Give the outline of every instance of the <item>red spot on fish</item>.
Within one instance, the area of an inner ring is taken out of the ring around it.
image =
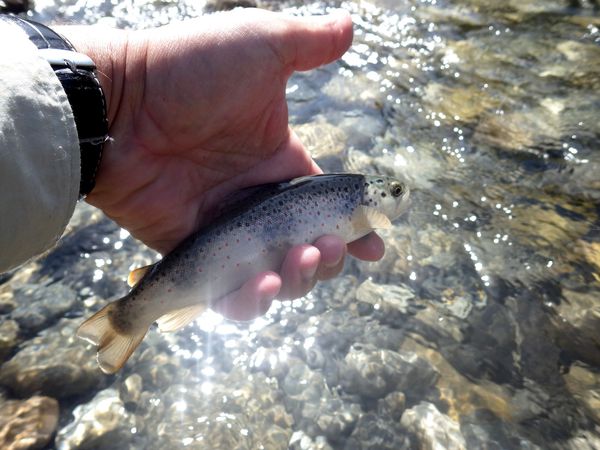
[[[236,263],[236,267],[239,267],[240,265],[240,263]]]
[[[198,268],[198,272],[200,273],[204,271],[203,270],[202,268]]]
[[[251,237],[248,237],[248,241],[250,242],[252,240]]]

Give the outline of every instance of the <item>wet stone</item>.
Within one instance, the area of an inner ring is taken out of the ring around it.
[[[0,287],[0,314],[8,314],[16,308],[17,304],[13,294],[12,290],[6,288]]]
[[[22,329],[30,333],[34,333],[45,328],[74,308],[77,302],[77,297],[75,291],[64,285],[59,283],[55,283],[41,288],[38,286],[30,285],[16,291],[15,296],[18,306],[12,311],[11,316],[14,320],[18,322]]]
[[[302,431],[297,431],[293,433],[289,443],[289,450],[333,450],[333,448],[327,441],[324,436],[318,436],[314,439],[313,439]]]
[[[313,122],[294,126],[294,131],[303,143],[306,148],[311,154],[313,158],[321,158],[340,154],[345,150],[347,137],[345,133],[337,127],[327,122]]]
[[[405,411],[402,416],[401,423],[404,427],[417,436],[419,443],[419,448],[426,450],[442,449],[455,450],[466,450],[466,445],[465,440],[460,431],[459,425],[448,417],[440,412],[433,404],[426,402],[422,402],[417,405]]]
[[[576,363],[570,367],[568,372],[564,376],[567,388],[580,402],[584,404],[596,423],[600,425],[600,373],[596,370],[594,370],[579,363]]]
[[[411,443],[409,435],[399,426],[397,421],[378,416],[372,413],[367,413],[361,417],[351,435],[344,446],[344,450],[407,450],[415,448]]]
[[[561,347],[574,357],[588,363],[596,366],[600,365],[600,336],[598,332],[600,328],[600,306],[598,302],[598,291],[592,291],[587,293],[563,289],[564,301],[555,306],[558,314],[554,319],[557,337]]]
[[[0,384],[8,388],[19,397],[26,397],[39,392],[60,399],[87,393],[102,386],[107,378],[98,368],[91,346],[75,336],[75,332],[81,321],[77,319],[63,319],[54,326],[43,331],[36,337],[24,343],[18,352],[0,368]]]
[[[405,409],[405,405],[406,401],[405,395],[401,392],[396,391],[389,394],[384,398],[379,400],[377,404],[377,410],[378,414],[382,417],[388,417],[395,421],[399,421]]]
[[[60,430],[56,437],[56,446],[57,450],[81,449],[95,449],[102,450],[130,448],[133,437],[132,430],[135,426],[135,418],[127,412],[115,389],[110,388],[99,392],[90,402],[76,407],[73,413],[74,418],[72,422]]]
[[[403,314],[408,314],[411,303],[415,295],[409,288],[403,285],[378,284],[370,280],[367,280],[360,285],[356,291],[356,299],[365,302],[376,305],[382,309],[384,314],[396,311]]]
[[[449,118],[455,118],[462,122],[475,122],[484,112],[492,110],[500,105],[501,101],[492,97],[489,93],[478,87],[471,86],[465,87],[458,86],[456,87],[446,86],[436,83],[431,83],[427,85],[424,99],[432,111],[440,112]]]
[[[142,391],[143,382],[142,377],[138,374],[133,374],[126,378],[124,382],[120,386],[120,390],[119,394],[121,399],[125,405],[131,404],[135,404],[139,402]]]
[[[384,397],[393,391],[401,391],[412,397],[419,397],[435,385],[439,375],[435,368],[426,360],[411,352],[400,353],[389,350],[382,350],[368,344],[354,344],[344,359],[345,366],[341,374],[341,384],[346,392],[358,395],[367,399],[375,399]]]
[[[463,435],[468,449],[475,448],[479,449],[500,450],[511,448],[515,448],[538,449],[539,447],[523,437],[518,437],[514,427],[502,421],[489,410],[480,410],[476,414],[461,418],[460,430]]]
[[[554,145],[548,143],[556,142],[560,136],[559,132],[560,126],[557,116],[550,113],[544,108],[531,109],[533,110],[511,112],[502,114],[490,113],[483,115],[476,128],[473,137],[473,142],[487,145],[492,147],[525,152],[542,152],[546,150],[560,150],[558,144]]]
[[[0,400],[0,448],[7,450],[29,450],[45,448],[49,444],[58,424],[59,414],[59,406],[57,401],[51,397],[35,396],[25,400]]]
[[[0,323],[0,362],[4,361],[4,360],[13,350],[19,342],[19,327],[18,323],[12,320],[5,320]]]
[[[338,441],[348,434],[353,428],[361,413],[361,409],[359,405],[355,404],[349,404],[338,398],[332,398],[325,404],[319,406],[317,413],[316,424],[321,432],[330,442],[334,442]]]
[[[277,388],[277,382],[259,373],[249,375],[246,371],[235,368],[229,374],[219,374],[218,380],[200,382],[192,376],[188,377],[185,384],[171,384],[163,391],[150,400],[151,404],[143,421],[146,433],[150,435],[153,448],[178,448],[189,445],[195,448],[251,449],[264,447],[270,449],[286,449],[291,436],[293,420],[282,405],[281,393]]]

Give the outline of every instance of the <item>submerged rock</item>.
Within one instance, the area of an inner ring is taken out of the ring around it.
[[[568,352],[572,358],[579,359],[585,362],[596,366],[600,366],[600,336],[598,332],[600,328],[600,304],[598,304],[598,291],[579,292],[563,289],[564,301],[555,306],[557,315],[553,317],[556,330],[556,338],[562,348]]]
[[[341,375],[341,384],[345,391],[358,395],[366,399],[375,399],[384,397],[393,391],[401,391],[409,398],[418,398],[434,386],[438,378],[438,371],[426,360],[414,353],[408,352],[399,353],[389,350],[381,350],[371,345],[365,344],[355,344],[351,348],[344,360],[346,366]]]
[[[420,444],[420,448],[424,450],[435,450],[439,449],[456,450],[466,450],[466,445],[465,440],[460,431],[459,424],[453,421],[447,416],[441,413],[433,404],[426,402],[422,402],[408,410],[402,415],[401,424],[417,436]]]
[[[20,327],[28,333],[34,333],[47,327],[75,307],[77,300],[76,293],[68,287],[59,283],[55,283],[48,286],[40,287],[41,286],[30,285],[16,291],[15,298],[18,304],[17,308],[12,311],[11,317],[19,323]]]
[[[401,392],[392,392],[384,398],[379,400],[377,404],[377,410],[378,414],[382,417],[387,417],[395,421],[399,421],[400,420],[405,409],[405,405],[406,401],[405,395]]]
[[[13,350],[19,342],[19,327],[18,323],[13,320],[6,320],[1,322],[0,323],[0,362],[2,362]]]
[[[483,89],[472,85],[467,87],[457,86],[458,87],[447,86],[437,83],[429,83],[426,88],[424,100],[432,110],[438,113],[442,113],[442,117],[448,118],[451,122],[455,120],[468,123],[475,122],[487,111],[492,111],[501,104],[501,100],[495,98]]]
[[[77,407],[73,412],[74,420],[68,425],[60,430],[56,438],[56,446],[58,450],[81,449],[123,449],[128,448],[134,434],[132,430],[135,426],[135,418],[127,412],[116,390],[111,388],[101,391],[88,403]]]
[[[278,450],[287,448],[292,432],[293,419],[283,406],[282,397],[276,380],[270,379],[259,373],[249,375],[246,371],[237,367],[228,373],[221,373],[213,379],[197,378],[191,375],[176,379],[181,383],[173,385],[174,379],[169,380],[170,385],[163,391],[144,392],[142,396],[149,405],[147,413],[138,424],[138,431],[149,438],[147,448],[167,449],[188,446],[195,448],[249,449],[262,448]]]
[[[289,450],[333,450],[333,448],[327,441],[323,436],[317,436],[314,440],[309,436],[302,431],[295,431],[292,436],[289,443]]]
[[[322,158],[341,154],[345,150],[347,138],[346,134],[339,128],[326,122],[313,122],[295,126],[294,130],[306,148],[311,154],[313,158]]]
[[[549,145],[551,149],[558,149],[558,140],[560,136],[560,124],[557,116],[547,112],[546,107],[527,110],[484,114],[476,127],[473,137],[473,143],[484,144],[492,147],[518,151],[537,152],[546,150]]]
[[[339,396],[331,391],[323,375],[318,371],[314,371],[302,362],[298,360],[291,360],[289,370],[282,384],[282,388],[286,395],[284,399],[287,409],[293,415],[296,427],[302,430],[310,436],[315,437],[323,435],[330,441],[336,441],[349,432],[357,421],[361,411],[359,405],[342,401]]]
[[[361,417],[353,432],[346,443],[344,450],[409,450],[414,448],[408,435],[398,424],[396,420],[389,420],[389,418],[381,417],[373,413],[367,413]]]
[[[599,425],[600,423],[600,374],[592,369],[581,364],[574,364],[564,376],[567,388],[578,401],[585,405],[588,412]]]
[[[42,393],[60,399],[87,393],[103,385],[107,377],[99,369],[88,344],[75,337],[76,330],[81,321],[77,319],[63,319],[54,326],[42,332],[36,337],[26,342],[22,347],[10,360],[3,364],[0,370],[0,384],[10,389],[17,395],[21,397],[27,397],[36,393]]]
[[[58,402],[54,398],[39,396],[34,396],[24,401],[16,400],[0,401],[0,448],[7,450],[29,450],[45,448],[49,444],[58,424],[59,412]]]

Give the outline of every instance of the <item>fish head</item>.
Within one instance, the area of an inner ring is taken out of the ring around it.
[[[385,215],[390,221],[395,219],[405,212],[410,203],[409,200],[410,192],[408,186],[403,182],[392,177],[374,176],[369,175],[365,177],[365,187],[363,193],[362,204],[369,207],[374,208]]]

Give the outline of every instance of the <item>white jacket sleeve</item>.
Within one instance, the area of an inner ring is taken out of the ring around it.
[[[66,94],[48,62],[39,56],[36,48],[19,28],[9,23],[0,23],[0,41],[2,45],[0,62],[0,273],[15,267],[44,252],[53,246],[62,234],[73,212],[78,197],[80,178],[80,152],[74,118]]]

